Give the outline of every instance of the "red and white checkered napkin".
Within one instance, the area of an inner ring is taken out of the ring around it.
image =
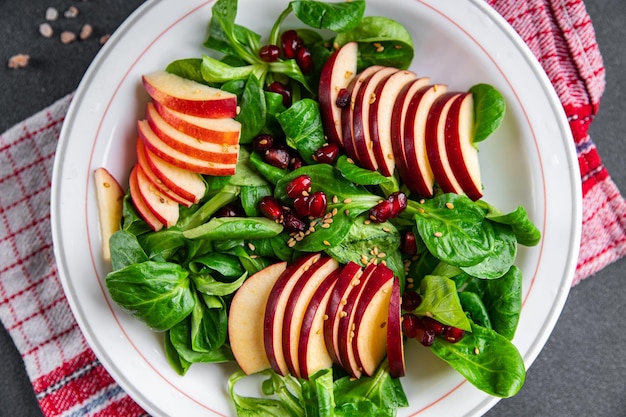
[[[71,96],[67,96],[0,136],[0,318],[22,355],[41,409],[46,416],[133,416],[146,415],[144,411],[127,396],[106,372],[86,343],[74,320],[63,293],[56,270],[51,241],[49,203],[52,164],[59,133]],[[578,153],[583,189],[583,226],[582,245],[574,284],[626,254],[626,204],[603,165],[594,144],[587,134],[587,129],[597,111],[604,86],[604,69],[591,22],[582,0],[488,0],[522,36],[542,64],[553,83],[567,113]]]

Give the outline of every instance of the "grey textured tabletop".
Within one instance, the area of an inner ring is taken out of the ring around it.
[[[623,317],[626,292],[623,283],[626,259],[621,259],[584,281],[572,289],[556,326],[543,350],[529,370],[525,385],[516,397],[500,401],[487,415],[492,417],[523,416],[598,416],[607,417],[626,416],[626,334]],[[74,90],[100,47],[99,38],[112,32],[143,0],[76,1],[64,0],[0,0],[0,86],[2,93],[0,104],[0,133]],[[607,84],[598,115],[591,127],[590,132],[605,165],[620,190],[626,191],[626,119],[624,115],[626,96],[626,56],[622,47],[626,41],[626,2],[622,0],[587,0],[586,6],[593,22],[606,69]],[[0,416],[31,417],[41,415],[21,358],[5,329],[0,329]],[[64,44],[58,39],[44,39],[39,32],[39,25],[45,21],[45,10],[52,5],[62,13],[71,6],[79,8],[80,14],[72,19],[61,19],[54,24],[57,30],[67,29],[78,32],[83,24],[91,24],[94,33],[87,40]],[[9,57],[21,53],[30,54],[31,60],[27,68],[12,70],[5,65]]]

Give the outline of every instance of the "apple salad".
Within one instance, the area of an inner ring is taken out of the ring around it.
[[[394,416],[398,408],[408,406],[403,388],[405,339],[414,338],[488,395],[512,397],[526,379],[524,361],[512,341],[520,317],[523,279],[515,263],[518,245],[535,246],[541,237],[522,206],[506,214],[484,200],[477,145],[500,126],[505,110],[504,99],[492,85],[478,84],[460,92],[409,70],[414,52],[410,33],[397,22],[384,17],[364,15],[365,1],[330,3],[306,0],[291,1],[277,18],[267,39],[236,22],[237,0],[219,0],[213,5],[206,47],[212,55],[182,59],[142,77],[141,83],[150,99],[137,125],[136,160],[125,188],[102,167],[95,174],[104,255],[112,264],[104,283],[116,304],[163,336],[164,352],[173,368],[183,376],[193,363],[236,361],[240,369],[228,380],[228,388],[238,415]],[[254,373],[265,377],[262,397],[243,396],[235,391],[236,382]],[[283,28],[286,17],[293,15],[302,23],[302,28]]]

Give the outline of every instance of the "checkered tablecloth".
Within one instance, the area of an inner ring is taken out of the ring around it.
[[[114,381],[95,357],[76,324],[63,293],[55,265],[51,240],[49,203],[52,166],[59,134],[72,94],[0,135],[0,318],[21,354],[41,408],[45,416],[137,416],[146,414]],[[588,133],[588,128],[598,110],[604,87],[604,69],[591,21],[581,0],[487,0],[517,30],[539,60],[553,84],[567,114],[578,154],[583,196],[582,244],[573,285],[626,254],[626,204],[604,166],[596,148]]]

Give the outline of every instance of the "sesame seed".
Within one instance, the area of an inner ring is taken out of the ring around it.
[[[323,243],[325,246],[331,246],[330,242],[326,240],[324,240]]]
[[[331,216],[335,216],[338,212],[337,208],[333,208],[331,212]],[[330,219],[331,221],[332,223],[332,219]]]
[[[381,252],[377,254],[378,259],[379,258],[383,258],[386,257],[386,253],[385,252]]]
[[[454,204],[450,202],[447,202],[445,205],[447,208],[451,210],[454,209]]]
[[[256,248],[255,247],[251,242],[248,243],[248,247],[251,251],[255,251]]]
[[[347,208],[346,210],[345,208],[344,213],[347,217],[348,216],[350,212]]]
[[[478,347],[475,347],[474,350],[474,352],[477,356],[480,352],[479,350]]]
[[[385,232],[389,233],[391,231],[388,227],[384,227],[381,229]]]
[[[338,203],[338,198],[335,194],[332,198],[332,202],[335,204]]]
[[[368,225],[372,222],[371,221],[370,219],[366,219],[365,221],[364,219],[364,224]]]
[[[346,161],[351,164],[354,164],[355,163],[353,159],[351,158],[347,158]]]
[[[343,200],[343,203],[348,204],[352,202],[352,199],[351,198],[347,198]]]
[[[347,316],[347,312],[343,311],[342,310],[339,314],[339,317],[342,318],[346,317]]]
[[[330,224],[325,222],[326,223],[324,223],[320,226],[325,229],[329,228],[330,226]]]
[[[443,235],[443,233],[441,232],[435,232],[434,235],[436,237],[442,237]]]

